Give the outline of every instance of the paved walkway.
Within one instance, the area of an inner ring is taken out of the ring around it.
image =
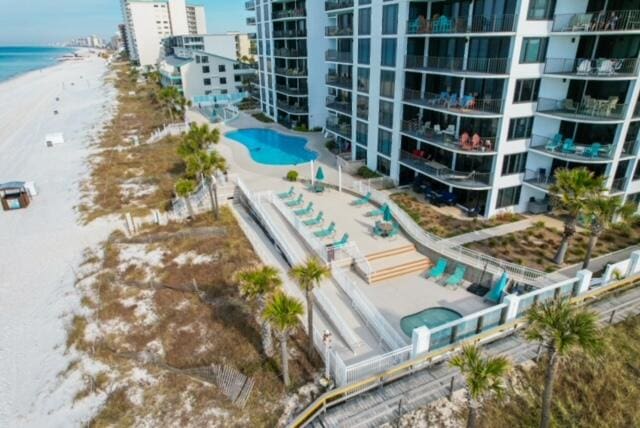
[[[458,371],[449,367],[446,362],[442,362],[390,383],[365,392],[327,410],[309,425],[315,427],[375,427],[397,419],[399,404],[401,400],[403,412],[409,412],[448,396],[452,379],[455,391],[463,388],[464,382]],[[613,308],[626,304],[627,306],[614,312],[613,322],[620,322],[628,317],[640,314],[640,285],[626,292],[591,304],[591,308],[601,314],[601,324],[605,324],[610,321]],[[536,358],[538,346],[525,340],[519,333],[503,338],[485,346],[484,349],[490,354],[498,354],[507,356],[516,364],[531,362]]]
[[[483,229],[467,233],[449,238],[442,241],[442,244],[449,244],[449,247],[455,247],[466,244],[471,242],[480,241],[521,231],[527,229],[533,225],[535,219],[530,218],[505,224],[490,228]]]

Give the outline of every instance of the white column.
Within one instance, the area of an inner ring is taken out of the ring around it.
[[[627,276],[632,276],[636,274],[640,273],[640,250],[635,250],[637,251],[632,252],[630,258],[629,268],[628,269]]]
[[[421,326],[413,330],[412,335],[412,344],[411,359],[415,358],[421,354],[423,354],[429,351],[430,339],[430,332],[429,328],[425,326]]]
[[[508,305],[507,309],[507,313],[505,322],[513,321],[516,317],[520,299],[517,295],[506,295],[504,299],[503,298],[503,303],[506,303]]]
[[[577,289],[576,290],[576,295],[580,295],[586,292],[589,288],[591,281],[593,273],[588,270],[584,269],[579,271],[578,271],[576,275],[578,279]]]
[[[339,192],[342,192],[342,170],[341,165],[338,165],[338,182]]]
[[[314,175],[314,162],[312,159],[310,162],[310,179],[312,186],[314,183],[315,178]]]

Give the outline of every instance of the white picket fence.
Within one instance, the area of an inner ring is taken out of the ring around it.
[[[189,203],[191,206],[192,214],[196,215],[212,210],[211,194],[205,181],[201,181],[194,192],[186,198],[178,197],[172,199],[171,203],[173,215],[179,218],[184,219],[190,216]],[[217,199],[219,207],[223,205],[233,198],[235,192],[236,182],[236,175],[226,175],[221,174],[217,176],[211,176],[212,183],[216,186]]]
[[[157,142],[168,136],[175,136],[180,135],[188,131],[188,125],[184,123],[175,123],[166,125],[162,128],[155,131],[145,142],[145,144],[152,144]]]

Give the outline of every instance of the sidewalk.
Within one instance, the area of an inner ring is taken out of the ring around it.
[[[480,241],[495,237],[501,236],[521,231],[531,227],[534,223],[533,219],[528,218],[526,219],[490,228],[483,229],[452,237],[441,241],[442,246],[448,244],[449,248],[452,248],[472,242]]]

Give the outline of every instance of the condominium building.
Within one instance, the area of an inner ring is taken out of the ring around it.
[[[156,65],[160,59],[163,47],[162,40],[167,37],[173,35],[202,34],[207,33],[204,6],[197,6],[187,5],[184,0],[121,0],[121,6],[124,20],[127,51],[131,61],[135,62],[142,66],[152,67]]]
[[[322,126],[351,156],[402,185],[410,184],[430,195],[439,195],[472,214],[490,217],[505,211],[538,211],[548,209],[548,192],[557,169],[584,167],[606,178],[608,193],[640,202],[640,167],[638,159],[640,120],[639,94],[640,0],[465,0],[461,1],[353,0],[256,0],[247,2],[246,8],[256,14],[247,21],[256,25],[261,107],[264,113],[286,125]]]

